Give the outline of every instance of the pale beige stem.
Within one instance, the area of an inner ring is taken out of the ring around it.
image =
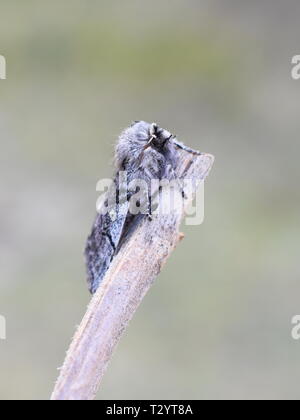
[[[76,333],[69,349],[51,398],[53,400],[89,400],[94,399],[105,371],[122,334],[140,303],[175,247],[183,236],[179,232],[179,227],[184,215],[184,208],[170,214],[161,216],[154,216],[152,221],[145,219],[141,222],[123,245],[104,278],[100,287],[92,299],[85,315]],[[213,156],[206,154],[195,156],[182,151],[180,164],[178,168],[178,175],[191,179],[203,181],[210,171],[214,160]],[[187,201],[192,201],[194,190]]]

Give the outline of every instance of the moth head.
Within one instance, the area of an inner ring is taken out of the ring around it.
[[[149,129],[149,136],[148,141],[144,148],[144,150],[149,149],[147,148],[151,147],[158,150],[162,150],[169,141],[173,136],[171,133],[166,130],[159,127],[156,123],[151,123]]]

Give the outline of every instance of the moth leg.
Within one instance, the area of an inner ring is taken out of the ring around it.
[[[108,229],[103,232],[103,235],[107,237],[112,248],[114,253],[115,253],[116,249],[116,246],[110,233]],[[114,255],[113,253],[111,259],[112,260],[114,256]]]
[[[153,198],[154,199],[158,193],[158,191],[156,191],[152,197],[151,192],[149,189],[148,196],[148,211],[146,215],[149,222],[150,220],[150,223],[153,219],[153,214],[152,203],[154,202]]]
[[[166,168],[165,177],[170,180],[175,180],[178,188],[181,193],[183,199],[187,199],[187,197],[184,190],[182,186],[181,180],[177,175],[175,171],[175,170],[171,164],[168,164]]]
[[[141,197],[136,202],[140,210],[140,212],[136,214],[137,213],[133,213],[132,216],[136,216],[137,214],[141,214],[147,216],[148,220],[152,221],[153,217],[152,216],[152,202],[151,189],[149,186],[146,194]],[[137,190],[133,191],[129,191],[127,194],[127,201],[130,202],[130,201],[134,195],[139,191]],[[130,205],[129,207],[129,213],[130,211]]]
[[[152,198],[150,192],[148,195],[148,212],[147,217],[149,221],[152,221],[153,220],[152,215]]]

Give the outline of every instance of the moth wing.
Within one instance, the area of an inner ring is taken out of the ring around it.
[[[85,255],[87,270],[87,280],[90,292],[95,293],[99,286],[105,274],[108,269],[115,254],[124,230],[125,223],[129,208],[129,204],[127,200],[123,200],[121,203],[117,203],[116,196],[117,187],[115,179],[105,196],[104,202],[97,215],[90,234],[87,240],[85,250]],[[104,205],[110,203],[107,207]]]

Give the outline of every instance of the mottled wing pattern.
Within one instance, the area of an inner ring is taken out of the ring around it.
[[[98,213],[90,234],[87,240],[85,251],[86,264],[87,268],[87,280],[90,292],[95,293],[99,286],[105,274],[109,267],[114,256],[123,233],[125,223],[128,211],[129,205],[127,200],[123,200],[123,202],[118,204],[113,207],[105,214]],[[115,192],[117,177],[112,184],[106,195],[106,203],[111,195],[116,193]]]

